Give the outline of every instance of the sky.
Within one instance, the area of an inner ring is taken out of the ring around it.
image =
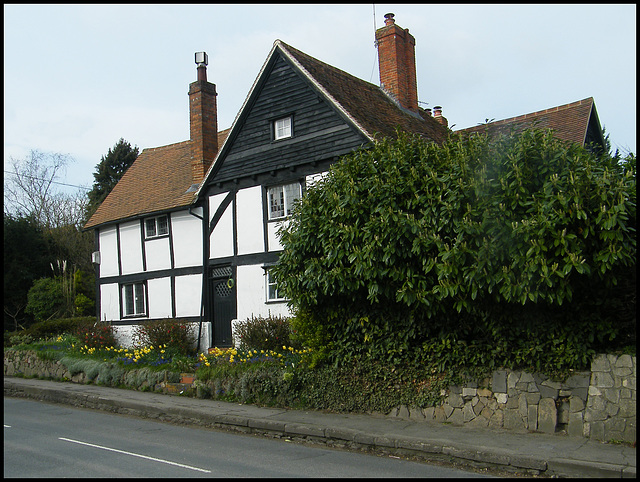
[[[474,126],[488,119],[499,120],[593,97],[602,127],[609,133],[613,149],[636,154],[636,4],[507,5],[339,4],[314,4],[106,5],[4,4],[4,169],[34,151],[68,154],[73,160],[58,182],[91,188],[96,166],[121,137],[141,150],[189,140],[188,85],[196,79],[195,51],[208,52],[208,81],[217,85],[219,130],[231,127],[276,39],[362,79],[380,85],[374,31],[384,25],[384,14],[394,13],[397,26],[408,29],[416,39],[418,97],[422,107],[442,106],[444,115],[454,130]]]

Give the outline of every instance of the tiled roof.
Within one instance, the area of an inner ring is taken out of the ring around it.
[[[498,133],[508,134],[512,130],[517,133],[537,122],[537,127],[544,129],[552,129],[556,137],[568,141],[584,145],[586,139],[592,112],[594,108],[594,101],[591,97],[579,101],[528,114],[492,122],[460,130],[455,132],[466,133],[487,132],[491,134]]]
[[[190,140],[161,147],[144,149],[83,228],[88,229],[108,223],[188,206],[197,198],[197,190],[191,190],[191,159]],[[418,133],[439,143],[447,137],[448,129],[422,111],[422,116],[405,111],[378,87],[318,60],[278,40],[278,45],[310,76],[310,80],[321,87],[364,132],[371,139],[377,134],[384,136],[395,136],[397,126],[404,131]],[[219,133],[218,147],[222,146],[230,129]]]
[[[144,149],[138,157],[128,169],[114,188],[85,225],[84,229],[94,228],[102,224],[158,212],[167,211],[187,206],[195,199],[196,191],[192,189],[191,152],[191,140],[160,147]],[[229,129],[218,132],[218,145],[221,146],[228,135]]]
[[[423,115],[415,114],[401,108],[377,85],[364,81],[332,66],[318,60],[278,40],[278,44],[304,68],[315,82],[321,85],[328,94],[339,103],[352,119],[364,130],[366,135],[371,139],[376,133],[386,137],[395,137],[397,126],[403,131],[421,134],[439,143],[444,141],[448,134],[448,130],[432,117],[421,111]]]

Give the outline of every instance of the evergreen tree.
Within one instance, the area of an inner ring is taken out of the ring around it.
[[[88,194],[89,203],[87,208],[86,219],[88,220],[111,191],[137,157],[139,153],[138,147],[132,147],[130,143],[121,138],[113,148],[108,151],[107,155],[102,157],[100,162],[96,167],[94,174],[94,180],[93,188]]]
[[[4,322],[4,331],[15,331],[20,326],[25,327],[33,321],[32,317],[25,316],[24,311],[27,304],[27,293],[35,280],[51,274],[49,266],[52,258],[51,248],[41,227],[31,219],[23,217],[15,217],[4,213],[4,242],[3,246],[4,274],[3,305],[5,317]]]

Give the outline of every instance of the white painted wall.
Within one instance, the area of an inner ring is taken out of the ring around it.
[[[291,314],[286,302],[270,303],[266,303],[266,277],[264,269],[259,265],[237,266],[237,316],[238,320],[243,321],[253,316],[261,316],[266,317],[270,315],[277,316],[290,316]]]
[[[201,300],[202,286],[202,274],[194,274],[190,275],[180,276],[175,278],[176,317],[200,316],[202,299]]]
[[[328,172],[329,171],[325,171],[323,172],[306,176],[306,186],[309,187],[313,186],[313,185],[324,177]]]
[[[120,247],[122,274],[140,273],[143,269],[142,260],[141,233],[139,220],[120,224]]]
[[[99,269],[101,278],[106,277],[119,275],[117,242],[116,227],[112,227],[100,228],[99,232],[100,262]]]
[[[168,237],[163,237],[161,238],[153,239],[145,241],[146,267],[148,271],[152,271],[166,269],[171,269],[170,246]]]
[[[136,325],[113,325],[117,341],[121,347],[132,347],[134,343],[134,339],[133,339],[135,327]],[[200,339],[200,352],[206,353],[209,346],[210,346],[211,332],[211,323],[203,323]],[[191,323],[193,331],[197,343],[197,339],[199,327],[199,323]],[[194,349],[196,346],[194,343]]]
[[[116,282],[112,284],[106,284],[101,286],[100,293],[100,319],[103,321],[112,321],[120,319],[119,300],[119,286]]]
[[[238,238],[237,242],[238,248],[238,255],[264,252],[263,216],[262,203],[262,186],[255,186],[253,187],[239,190],[236,197],[236,204],[237,226]]]
[[[187,211],[176,212],[171,214],[171,220],[173,241],[174,261],[175,268],[195,266],[202,266],[203,251],[202,234],[202,220],[192,215]]]
[[[231,256],[234,254],[233,246],[233,217],[232,215],[233,203],[230,203],[219,221],[213,231],[210,238],[210,258],[215,258]],[[211,221],[221,203],[226,198],[226,193],[223,193],[209,197],[209,207],[210,217],[209,222]]]
[[[134,329],[135,325],[115,325],[113,326],[117,343],[122,347],[126,347],[129,348],[133,346],[133,339]]]
[[[268,223],[267,228],[268,243],[269,251],[279,251],[283,249],[279,239],[277,233],[281,225],[288,225],[288,220],[284,220],[282,221],[272,222]]]
[[[171,294],[171,284],[169,276],[164,278],[150,279],[147,281],[149,318],[168,318],[172,317]]]

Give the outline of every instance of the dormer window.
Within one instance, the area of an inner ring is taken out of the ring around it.
[[[168,234],[168,216],[166,215],[159,216],[145,219],[145,235],[147,239],[162,236]]]
[[[292,137],[292,116],[288,116],[283,118],[275,120],[273,124],[274,140],[279,140]]]

